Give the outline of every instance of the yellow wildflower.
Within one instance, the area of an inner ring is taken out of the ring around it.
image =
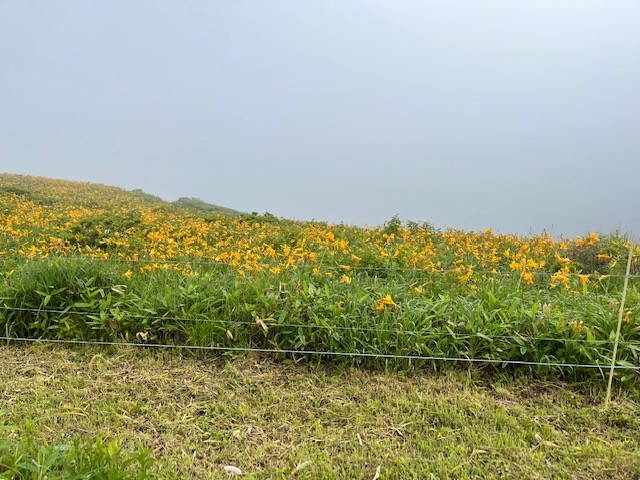
[[[533,284],[534,282],[534,276],[530,273],[527,272],[522,274],[522,281],[525,283],[529,284]]]
[[[377,300],[377,303],[376,310],[382,310],[387,306],[394,307],[397,305],[396,304],[393,300],[389,294],[386,295],[386,296],[382,298]]]

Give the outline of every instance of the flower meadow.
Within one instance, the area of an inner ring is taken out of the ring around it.
[[[377,228],[278,219],[270,214],[221,213],[199,201],[169,203],[142,192],[86,183],[4,174],[0,176],[0,324],[4,337],[167,344],[230,349],[280,350],[286,360],[307,358],[293,352],[324,352],[312,358],[335,358],[344,354],[353,363],[439,364],[438,358],[481,361],[589,365],[602,368],[561,368],[562,373],[601,375],[610,364],[630,241],[623,235],[589,233],[573,239],[555,239],[548,235],[524,236],[454,230],[441,231],[426,223],[403,222],[397,216]],[[617,364],[624,367],[639,366],[640,338],[639,248],[635,250],[625,307]],[[631,381],[638,377],[637,369],[619,369],[618,380]],[[524,368],[547,371],[548,365],[530,365]]]

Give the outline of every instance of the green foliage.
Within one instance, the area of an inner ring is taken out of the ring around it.
[[[41,261],[27,261],[15,269],[0,292],[2,302],[6,308],[0,316],[0,321],[5,335],[44,338],[75,339],[86,337],[102,340],[113,338],[114,329],[107,325],[101,325],[99,320],[107,312],[112,313],[117,306],[116,298],[124,293],[117,286],[117,280],[120,276],[118,270],[112,265],[81,258],[60,258]]]
[[[148,204],[154,205],[161,204],[165,202],[159,197],[145,192],[140,189],[135,189],[128,193],[134,196],[145,204],[150,205]]]
[[[211,212],[220,213],[233,216],[242,214],[239,211],[229,208],[208,203],[198,198],[193,198],[182,197],[172,203],[177,207],[200,212]]]
[[[127,236],[129,230],[138,226],[141,222],[138,214],[133,212],[123,217],[118,217],[106,214],[88,216],[78,220],[75,224],[71,225],[65,239],[70,245],[87,246],[97,248],[105,249],[108,244],[105,239],[115,236],[122,238]]]
[[[142,275],[124,276],[125,263],[77,258],[61,258],[25,262],[15,267],[2,289],[2,302],[8,309],[0,310],[0,326],[6,336],[110,341],[159,342],[221,347],[311,351],[346,354],[348,363],[379,364],[389,360],[362,359],[359,354],[454,358],[474,360],[600,365],[603,370],[610,366],[617,315],[608,293],[587,292],[580,295],[567,295],[558,291],[523,287],[516,276],[499,282],[487,281],[471,292],[463,290],[452,276],[389,270],[386,276],[377,275],[381,271],[364,269],[355,273],[350,283],[337,282],[340,270],[328,275],[316,275],[304,268],[276,275],[265,273],[241,277],[224,265],[202,264],[188,275],[173,268],[161,269]],[[618,353],[619,365],[637,365],[640,360],[640,325],[624,321]],[[640,313],[640,293],[632,285],[626,307],[633,317]],[[601,371],[566,368],[561,372],[576,378],[591,374],[600,375]],[[619,378],[627,383],[637,381],[637,373],[619,370]],[[425,364],[414,360],[397,362],[398,366]],[[548,366],[528,367],[542,374],[550,370]],[[389,295],[394,304],[381,306],[380,300]],[[422,285],[421,294],[417,296],[410,285]]]
[[[7,185],[5,186],[0,186],[0,194],[4,194],[13,195],[24,197],[32,201],[33,197],[32,192],[28,189],[17,186]]]
[[[283,224],[288,226],[292,226],[295,222],[289,220],[283,219],[279,219],[274,215],[268,212],[264,212],[262,215],[256,212],[251,212],[250,214],[244,213],[240,215],[241,220],[248,225],[257,224]]]
[[[0,478],[20,480],[76,480],[95,478],[110,480],[143,479],[158,478],[150,470],[154,462],[145,448],[131,454],[123,451],[119,443],[98,438],[92,441],[84,441],[77,435],[72,444],[39,444],[31,437],[16,438],[6,435],[0,442]],[[0,432],[6,434],[15,433],[16,427],[1,425]]]
[[[627,246],[629,239],[624,235],[618,232],[615,232],[609,235],[599,237],[596,241],[589,241],[573,243],[568,246],[567,256],[571,261],[575,270],[585,274],[596,273],[607,275],[611,274],[618,275],[623,275],[626,269],[628,250]],[[640,263],[634,262],[631,266],[631,274],[640,274]]]
[[[383,232],[388,235],[394,234],[398,234],[401,230],[402,226],[402,222],[399,216],[396,213],[389,221],[385,222]]]
[[[399,215],[395,214],[391,219],[384,223],[382,232],[388,235],[393,234],[395,235],[401,233],[403,228],[405,228],[410,231],[414,232],[422,229],[431,235],[438,233],[438,229],[434,225],[427,221],[420,223],[414,221],[408,220],[404,222],[400,219]]]

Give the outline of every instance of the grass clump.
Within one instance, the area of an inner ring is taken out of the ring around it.
[[[98,438],[93,441],[84,441],[77,435],[72,444],[37,444],[33,434],[17,438],[19,427],[0,424],[0,430],[7,434],[0,442],[0,478],[10,480],[32,479],[53,480],[78,480],[92,478],[114,480],[158,478],[149,471],[153,463],[148,451],[144,449],[130,455],[122,451],[118,441],[108,441]]]
[[[9,281],[5,283],[2,293],[3,304],[8,308],[0,314],[0,319],[5,336],[54,338],[61,339],[76,339],[84,337],[101,340],[113,338],[110,330],[100,323],[100,313],[109,310],[114,295],[119,292],[117,284],[119,273],[113,266],[81,258],[58,258],[40,262],[26,262],[14,269]]]

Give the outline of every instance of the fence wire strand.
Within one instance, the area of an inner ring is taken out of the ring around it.
[[[471,333],[457,333],[443,332],[443,336],[460,339],[481,338],[488,339],[542,341],[573,342],[595,344],[613,344],[615,340],[607,340],[579,338],[572,338],[536,337],[520,335],[515,336],[495,335],[486,334],[481,332]],[[310,328],[333,330],[399,334],[404,335],[419,335],[424,332],[414,330],[384,329],[372,327],[340,326],[313,324],[280,323],[270,318],[258,319],[263,321],[267,327]],[[257,322],[202,318],[198,318],[152,315],[124,315],[124,318],[146,320],[157,320],[179,322],[195,322],[220,324],[230,327],[239,326],[257,326]],[[105,312],[94,312],[16,307],[0,306],[0,310],[23,312],[37,314],[43,313],[61,315],[72,315],[90,317],[118,318],[116,314]],[[640,346],[640,341],[619,341],[620,345]]]
[[[83,340],[52,339],[0,336],[0,340],[10,343],[18,342],[146,348],[195,350],[227,352],[246,352],[274,354],[366,358],[493,364],[595,369],[604,370],[612,364],[589,364],[496,359],[487,358],[447,357],[412,355],[399,355],[378,353],[264,348],[173,344]],[[426,276],[435,276],[455,274],[467,274],[470,269],[452,269],[430,270],[422,268],[394,266],[373,267],[355,265],[304,264],[287,265],[287,269],[315,269],[361,272],[411,272]],[[139,259],[111,257],[107,258],[62,256],[64,257],[38,257],[26,260],[31,261],[43,261],[49,258],[80,258],[91,261],[163,266],[168,265],[185,265],[219,267],[233,269],[229,263],[211,260]],[[489,335],[481,333],[462,333],[442,332],[444,336],[463,340],[474,338],[482,338],[490,340],[507,340],[573,342],[597,344],[613,344],[614,340],[604,340],[577,338],[548,338],[544,337]],[[397,329],[382,329],[371,327],[355,327],[292,323],[275,323],[266,323],[267,327],[300,328],[310,328],[346,331],[390,333],[404,335],[418,335],[423,332]],[[257,322],[153,315],[123,315],[127,318],[133,319],[184,322],[201,322],[216,323],[227,326],[256,326]],[[117,318],[113,313],[0,306],[0,310],[28,312],[35,314],[45,313],[50,314]],[[640,274],[582,274],[571,272],[562,274],[567,277],[592,277],[596,279],[615,278],[624,278],[630,280],[640,278]],[[476,270],[472,269],[473,274],[513,277],[519,277],[523,274],[519,271]],[[615,364],[615,370],[640,371],[640,366]],[[530,271],[526,273],[536,276],[552,276],[555,272]],[[269,268],[282,265],[265,263],[258,266],[266,269],[263,273],[269,273]],[[1,255],[0,260],[22,260],[26,258]],[[624,341],[618,344],[636,347],[640,346],[640,342]],[[260,319],[264,322],[272,319]]]
[[[607,364],[586,364],[551,362],[539,362],[515,360],[492,359],[453,357],[424,356],[416,355],[401,355],[358,352],[347,352],[262,348],[242,347],[209,346],[197,345],[181,345],[146,343],[98,341],[84,340],[42,339],[0,336],[0,341],[61,344],[107,346],[145,348],[174,349],[238,352],[277,354],[350,357],[361,358],[390,359],[422,361],[434,361],[470,363],[476,363],[529,366],[543,366],[561,368],[583,368],[603,370],[611,366]],[[616,365],[616,370],[625,370],[640,371],[640,366],[626,365]]]

